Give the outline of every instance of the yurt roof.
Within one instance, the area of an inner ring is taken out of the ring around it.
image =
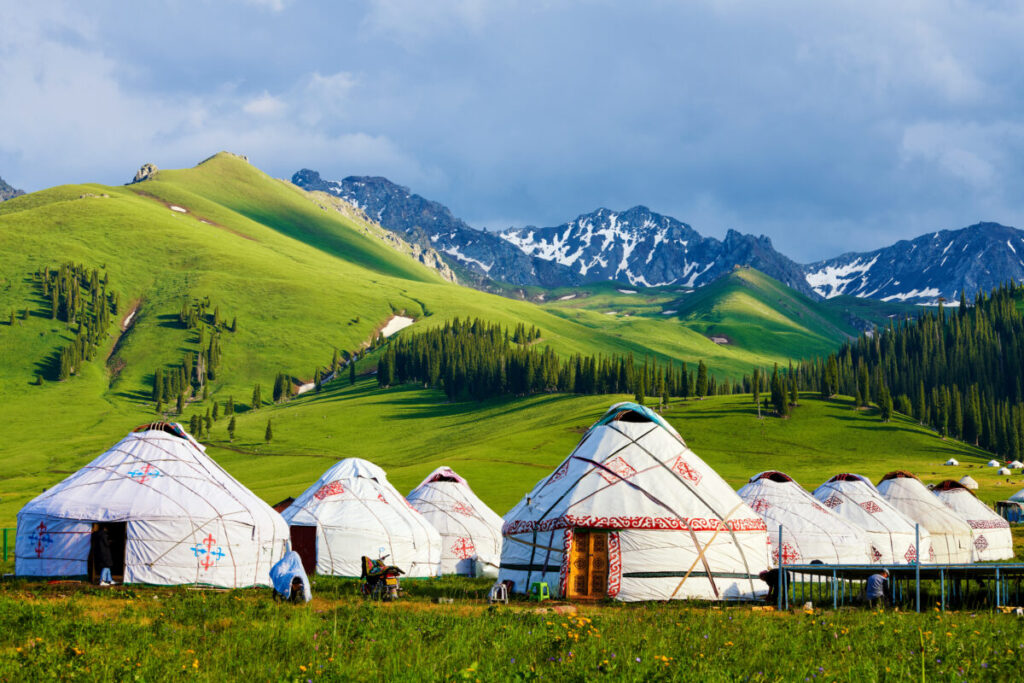
[[[159,422],[140,426],[112,447],[76,472],[30,501],[20,512],[91,521],[116,521],[129,519],[221,518],[250,519],[255,515],[277,517],[268,506],[205,454],[205,448],[175,423]]]

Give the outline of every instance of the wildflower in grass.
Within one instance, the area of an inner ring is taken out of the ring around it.
[[[194,659],[192,664],[192,668],[194,669],[198,669],[199,667],[199,661],[198,659]]]

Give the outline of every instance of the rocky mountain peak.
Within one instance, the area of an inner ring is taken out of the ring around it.
[[[4,181],[2,177],[0,177],[0,201],[4,201],[21,195],[26,194],[22,190],[14,188]]]

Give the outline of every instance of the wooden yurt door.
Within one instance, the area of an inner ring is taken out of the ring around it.
[[[568,599],[600,599],[606,597],[608,578],[608,531],[596,531],[574,530],[570,556],[567,595]]]
[[[290,526],[291,547],[300,557],[303,567],[306,572],[307,576],[311,576],[315,573],[317,561],[316,551],[317,527],[313,526]]]

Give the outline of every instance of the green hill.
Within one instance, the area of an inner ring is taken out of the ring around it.
[[[235,155],[220,153],[191,169],[159,172],[150,180],[131,186],[68,185],[18,197],[0,205],[0,399],[6,425],[5,470],[0,477],[0,515],[8,516],[32,493],[55,482],[125,434],[134,425],[157,418],[151,396],[154,372],[179,366],[187,353],[199,353],[199,333],[179,322],[182,307],[207,300],[206,315],[237,321],[237,329],[220,334],[221,362],[206,399],[196,396],[179,419],[185,420],[233,397],[240,411],[248,409],[254,383],[261,383],[264,400],[269,400],[275,376],[283,372],[297,382],[311,380],[315,368],[328,365],[335,349],[354,351],[366,344],[392,315],[400,312],[416,319],[413,331],[457,317],[477,317],[512,327],[521,322],[542,330],[541,343],[561,354],[631,354],[665,360],[705,361],[718,377],[738,377],[753,367],[832,350],[853,331],[842,318],[755,271],[742,271],[692,294],[669,289],[624,293],[612,284],[587,288],[576,301],[554,291],[543,304],[484,293],[448,282],[397,247],[379,228],[285,182],[271,178]],[[109,280],[106,291],[119,299],[113,333],[68,381],[53,381],[56,356],[73,340],[74,327],[51,318],[50,303],[36,272],[73,261]],[[377,438],[359,425],[390,431],[391,426],[373,417],[375,410],[424,432],[419,451],[427,453],[440,423],[405,418],[401,405],[389,408],[391,398],[366,391],[365,404],[345,393],[340,408],[318,419],[352,424],[344,440],[357,445]],[[508,435],[534,402],[579,402],[581,425],[609,398],[545,397],[501,405],[507,423],[471,406],[437,406],[436,397],[414,393],[409,398],[429,415],[461,415],[461,423]],[[321,430],[312,426],[280,438],[297,452],[308,452]],[[286,422],[304,413],[303,405],[326,405],[323,394],[280,409],[283,434],[290,434]],[[326,459],[354,453],[376,458],[393,451],[383,447],[326,452]],[[239,415],[240,425],[262,432],[266,412]],[[269,479],[284,479],[276,465],[268,470]],[[325,469],[318,466],[301,471],[304,478]],[[709,336],[727,336],[729,344],[715,344]]]

